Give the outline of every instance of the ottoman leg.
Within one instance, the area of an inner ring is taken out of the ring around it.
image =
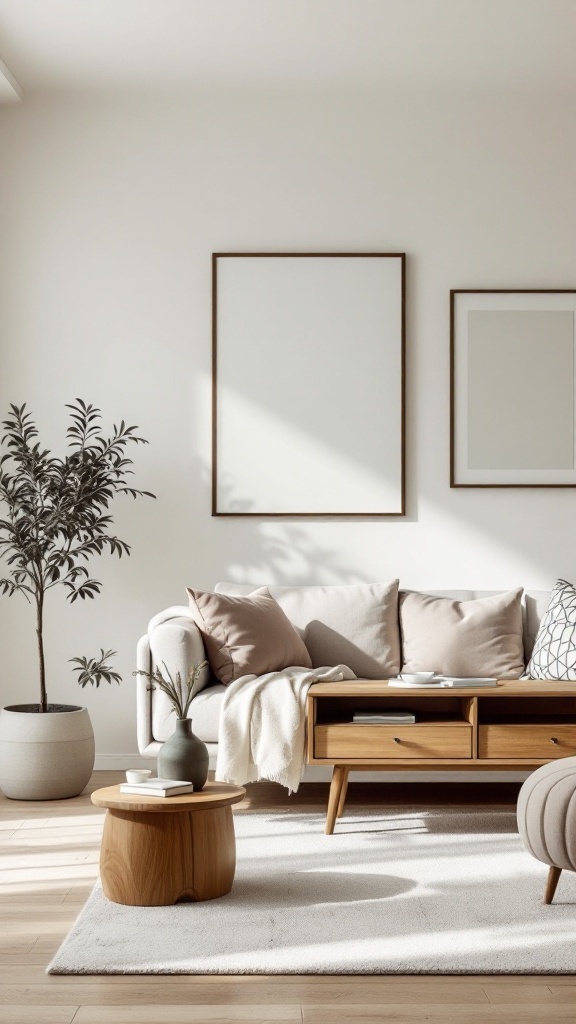
[[[552,903],[561,873],[562,869],[552,866],[549,869],[544,898],[544,902],[547,906]]]

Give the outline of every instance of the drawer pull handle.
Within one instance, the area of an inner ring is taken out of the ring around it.
[[[394,742],[397,743],[401,743],[401,742],[400,738],[396,737],[394,737]]]
[[[558,744],[558,739],[555,737],[551,737],[551,742],[554,744]]]

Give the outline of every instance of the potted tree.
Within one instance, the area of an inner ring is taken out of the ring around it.
[[[0,787],[6,796],[17,799],[56,799],[78,795],[88,782],[94,763],[94,736],[86,707],[48,703],[44,649],[44,607],[48,592],[57,586],[64,587],[68,601],[92,599],[101,591],[101,581],[91,578],[86,563],[107,551],[120,557],[131,552],[128,544],[110,532],[113,521],[107,509],[119,493],[136,497],[153,494],[129,486],[133,462],[125,453],[130,444],[148,443],[136,434],[137,427],[119,423],[108,437],[101,432],[101,410],[78,399],[68,407],[71,421],[67,431],[68,453],[61,459],[40,446],[36,424],[25,406],[11,405],[0,444],[5,450],[0,461],[0,501],[7,509],[6,518],[0,519],[0,552],[8,568],[8,575],[0,580],[0,593],[10,596],[21,593],[35,609],[39,676],[39,702],[9,706],[0,710]],[[116,652],[102,650],[98,658],[71,657],[80,685],[120,682],[120,677],[107,662]]]

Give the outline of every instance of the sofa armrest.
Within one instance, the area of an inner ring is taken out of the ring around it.
[[[163,611],[150,620],[147,633],[139,640],[137,648],[137,670],[150,673],[156,666],[162,670],[165,666],[174,677],[178,671],[183,679],[187,677],[192,666],[205,660],[205,651],[201,635],[186,606],[174,606]],[[145,676],[137,675],[137,739],[139,752],[145,756],[156,756],[160,745],[153,735],[153,688]],[[201,672],[194,688],[194,695],[210,683],[208,665]]]
[[[152,698],[151,685],[146,677],[137,674],[136,682],[137,728],[137,739],[138,749],[141,755],[150,757],[156,756],[158,745],[154,743],[152,731]],[[138,640],[137,650],[136,665],[138,671],[151,671],[151,658],[148,633]]]

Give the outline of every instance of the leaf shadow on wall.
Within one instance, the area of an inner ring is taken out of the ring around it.
[[[210,531],[218,540],[215,562],[221,571],[240,582],[258,582],[293,585],[316,583],[351,584],[368,581],[365,575],[346,561],[342,551],[309,534],[309,519],[305,527],[297,524],[289,517],[278,519],[259,517],[242,519],[233,517],[211,517]],[[200,467],[204,488],[210,490],[211,474],[209,467],[204,464]],[[235,510],[239,512],[250,512],[250,503],[244,499]],[[227,480],[219,480],[220,494],[226,494]],[[313,521],[323,523],[328,521],[320,518]]]

